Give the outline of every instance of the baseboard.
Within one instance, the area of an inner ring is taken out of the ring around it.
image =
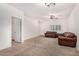
[[[6,47],[7,46],[0,48],[0,51],[11,47],[11,45],[8,46]]]
[[[37,36],[32,36],[24,40],[25,41],[29,39],[33,39],[37,37],[40,37],[40,35],[35,35]]]

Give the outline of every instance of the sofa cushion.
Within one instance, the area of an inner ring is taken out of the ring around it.
[[[76,35],[70,32],[65,32],[64,35],[66,37],[70,37],[71,38],[75,36]]]
[[[45,33],[52,33],[57,34],[57,32],[48,31]]]

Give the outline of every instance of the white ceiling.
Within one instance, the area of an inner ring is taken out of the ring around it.
[[[48,17],[50,14],[54,14],[61,18],[67,18],[70,14],[75,5],[75,3],[56,3],[56,6],[51,8],[46,7],[44,4],[45,3],[9,3],[10,5],[15,7],[23,11],[24,11],[25,15],[28,16],[40,18],[40,19]]]

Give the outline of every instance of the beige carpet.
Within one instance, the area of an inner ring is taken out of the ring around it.
[[[75,49],[77,48],[73,48],[64,46],[59,46],[58,43],[58,39],[56,38],[48,38],[44,37],[40,36],[42,37],[37,37],[32,39],[26,40],[23,44],[17,43],[13,43],[13,46],[11,48],[5,49],[1,51],[0,50],[0,55],[9,55],[22,56],[78,56],[79,54],[79,52]]]

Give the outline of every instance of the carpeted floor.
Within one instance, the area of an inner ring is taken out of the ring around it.
[[[56,38],[48,38],[40,36],[41,37],[38,37],[26,40],[23,44],[17,43],[14,42],[12,47],[5,49],[1,51],[0,50],[0,55],[4,55],[9,56],[11,55],[16,56],[79,56],[79,52],[75,49],[77,48],[73,48],[64,46],[59,46],[58,43],[58,39]]]

